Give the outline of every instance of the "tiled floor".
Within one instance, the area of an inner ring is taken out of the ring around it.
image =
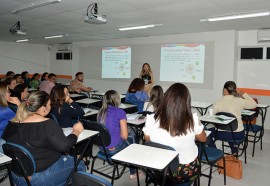
[[[261,151],[258,143],[256,146],[255,156],[253,159],[251,155],[252,151],[252,145],[249,145],[247,152],[247,164],[243,163],[243,177],[241,180],[237,180],[227,177],[227,186],[260,186],[269,185],[269,179],[270,173],[269,175],[270,165],[270,130],[266,130],[263,139],[263,150]],[[128,168],[125,174],[118,180],[115,181],[115,186],[133,186],[137,185],[136,179],[131,181],[129,178]],[[211,186],[217,186],[224,185],[223,180],[223,175],[219,175],[216,171],[213,175]],[[207,186],[209,180],[205,177],[201,177],[201,186]],[[3,182],[5,183],[0,184],[2,186],[9,186],[9,181],[8,179]],[[140,185],[145,185],[144,181],[145,177],[143,176],[140,180]],[[239,159],[243,160],[243,156]],[[203,169],[207,169],[204,165]],[[101,162],[98,163],[101,164]]]

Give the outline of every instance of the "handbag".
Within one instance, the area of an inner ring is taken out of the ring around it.
[[[226,155],[228,156],[224,156],[225,160],[226,170],[226,176],[233,177],[231,178],[237,179],[241,179],[242,177],[242,161],[236,158],[235,156],[231,155]],[[223,167],[223,159],[222,159],[217,162],[217,164],[218,166]],[[224,174],[224,170],[220,168],[218,168],[218,172],[222,174]]]

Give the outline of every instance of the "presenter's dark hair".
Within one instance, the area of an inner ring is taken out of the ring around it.
[[[162,101],[160,105],[157,109],[156,113],[154,117],[155,119],[160,121],[160,127],[164,129],[169,132],[171,136],[187,135],[188,130],[193,131],[194,131],[194,126],[193,115],[191,111],[191,97],[188,89],[184,84],[178,83],[174,83],[176,84],[171,85],[167,91],[165,93]]]

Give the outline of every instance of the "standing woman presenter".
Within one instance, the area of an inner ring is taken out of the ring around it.
[[[142,69],[140,73],[139,77],[144,80],[145,84],[145,86],[144,91],[147,92],[148,95],[150,95],[151,88],[153,87],[154,82],[154,78],[153,73],[149,64],[148,63],[144,63],[142,67]]]

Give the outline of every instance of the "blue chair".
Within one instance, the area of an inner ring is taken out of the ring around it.
[[[228,154],[230,153],[225,153],[225,147],[230,147],[224,143],[226,142],[231,143],[232,143],[236,146],[238,150],[236,156],[237,157],[239,157],[243,155],[244,153],[245,162],[246,164],[246,152],[247,144],[248,140],[247,135],[246,133],[243,138],[239,139],[235,139],[233,130],[234,131],[236,130],[238,126],[238,122],[237,119],[236,119],[228,125],[224,126],[218,126],[217,129],[218,130],[220,129],[231,132],[233,139],[229,140],[222,140],[222,149],[224,154]],[[232,117],[237,118],[234,115],[230,113],[226,112],[219,112],[215,114],[218,115],[224,115],[230,117]],[[240,150],[240,154],[239,152]]]
[[[79,172],[74,173],[72,177],[72,186],[112,186],[108,181],[102,178],[92,174],[84,172],[79,171]]]
[[[248,142],[252,142],[253,144],[252,157],[254,157],[255,149],[255,147],[256,143],[260,142],[260,148],[262,151],[262,138],[264,134],[264,123],[261,124],[263,125],[251,124],[244,124],[244,127],[248,134]]]
[[[20,145],[14,143],[8,142],[2,145],[4,153],[4,154],[12,158],[11,171],[17,175],[23,177],[24,177],[25,180],[28,186],[31,186],[30,179],[29,181],[28,176],[30,176],[35,172],[36,168],[35,162],[33,157],[32,155],[27,149]],[[9,171],[10,177],[11,178],[13,177]]]
[[[208,176],[207,174],[201,173],[201,175],[209,178],[208,182],[208,186],[212,185],[211,184],[213,169],[213,167],[217,167],[224,170],[224,185],[226,185],[226,168],[224,154],[222,150],[212,147],[208,147],[201,143],[199,143],[199,156],[201,163],[207,164],[210,165],[210,168]],[[217,161],[221,160],[222,158],[223,160],[223,167],[216,165]]]
[[[84,128],[90,130],[98,131],[100,133],[92,139],[92,145],[96,145],[100,147],[101,150],[95,155],[91,152],[90,155],[93,159],[91,167],[91,174],[94,172],[104,176],[110,179],[111,179],[111,183],[113,186],[114,180],[115,180],[120,178],[123,174],[126,168],[125,166],[122,168],[121,173],[117,163],[112,162],[111,156],[107,153],[106,146],[110,145],[111,141],[111,137],[109,132],[105,125],[97,122],[89,121],[85,120],[83,121],[84,125]],[[112,165],[113,169],[112,175],[106,174],[99,169],[95,169],[95,163],[97,159],[101,159],[104,163],[107,162],[111,167]]]

